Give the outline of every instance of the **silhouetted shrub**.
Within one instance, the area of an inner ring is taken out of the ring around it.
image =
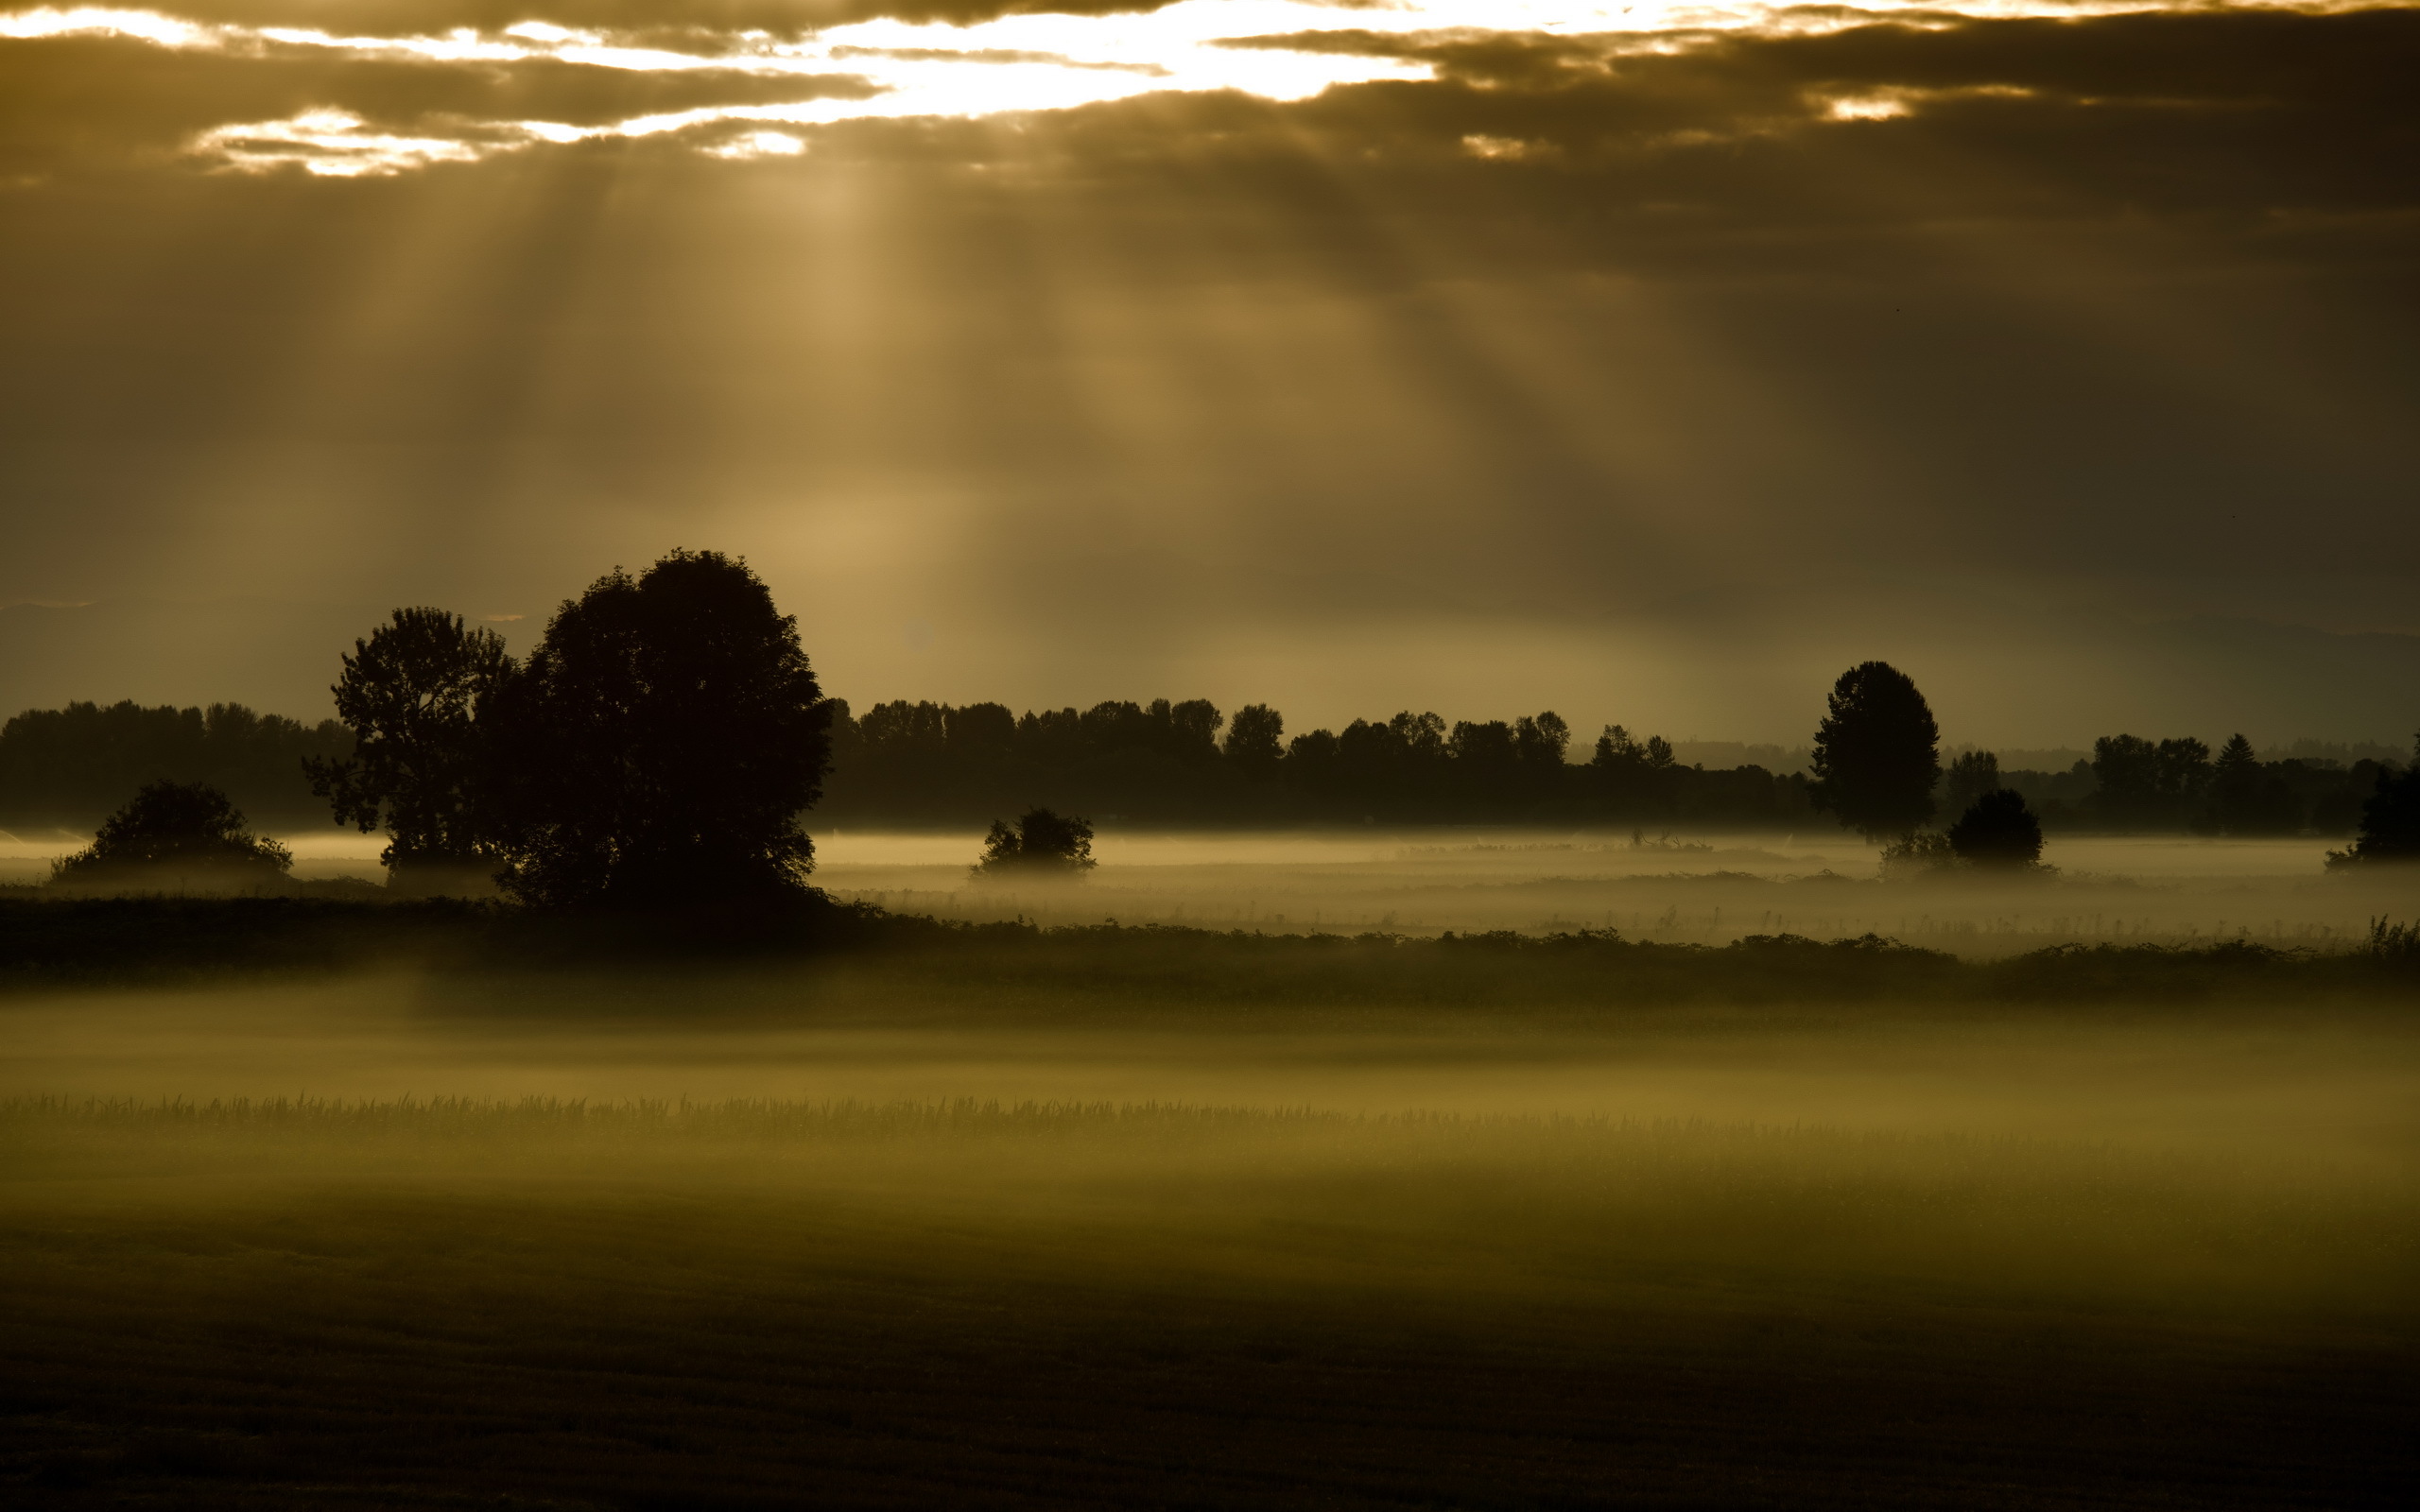
[[[93,846],[53,864],[52,885],[78,890],[156,891],[234,891],[279,887],[292,865],[290,851],[278,842],[251,835],[244,816],[223,792],[207,784],[161,781],[146,784],[132,799],[101,825]]]
[[[1087,819],[1077,816],[1063,816],[1046,808],[1028,809],[1013,825],[995,819],[987,834],[983,854],[972,869],[974,875],[995,877],[1007,875],[1078,877],[1097,866],[1090,852],[1095,831]]]
[[[1979,798],[1947,831],[1946,841],[1959,859],[1972,865],[1998,868],[2031,867],[2038,862],[2043,847],[2042,828],[2020,793],[2001,788]]]

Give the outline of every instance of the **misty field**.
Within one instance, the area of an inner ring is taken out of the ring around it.
[[[2344,1506],[2398,1504],[2411,1483],[2420,1310],[2420,1023],[2396,1001],[2190,1006],[1678,1004],[1603,1016],[1374,1006],[1335,1014],[1042,994],[978,958],[946,990],[879,959],[818,971],[422,974],[18,994],[0,1007],[0,1282],[10,1297],[0,1476],[45,1504],[713,1506],[849,1504],[1914,1506]]]
[[[2327,839],[2252,840],[2170,835],[2054,835],[2046,853],[2055,876],[1880,878],[1876,849],[1828,825],[1820,834],[1524,830],[1107,834],[1098,845],[1099,871],[1073,886],[972,885],[965,872],[974,839],[952,835],[841,833],[821,838],[820,883],[838,895],[961,919],[1032,918],[1048,923],[1150,922],[1300,932],[1617,929],[1631,938],[1705,944],[1784,931],[1826,938],[1872,932],[1965,954],[2004,954],[2066,941],[2187,941],[2242,936],[2285,946],[2357,939],[2375,915],[2409,916],[2420,905],[2410,878],[2326,874]]]

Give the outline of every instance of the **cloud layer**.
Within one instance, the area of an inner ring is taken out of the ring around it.
[[[1154,9],[268,3],[182,9],[165,21],[20,9],[0,28],[0,599],[199,602],[231,594],[371,614],[406,599],[536,616],[603,567],[688,542],[747,549],[800,606],[843,693],[1067,701],[1167,689],[1349,715],[1364,698],[1506,713],[1540,705],[1706,736],[1795,737],[1798,688],[1844,657],[1927,659],[1978,739],[2072,741],[2128,705],[2273,712],[2269,736],[2392,734],[2420,692],[2390,690],[2318,730],[2304,671],[2158,627],[2201,617],[2413,633],[2420,290],[2420,10],[2309,7],[1634,8],[1187,4]]]

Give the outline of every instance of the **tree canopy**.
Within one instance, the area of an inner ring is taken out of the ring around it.
[[[637,578],[616,569],[561,608],[524,667],[505,682],[492,703],[497,776],[496,830],[506,890],[527,902],[678,906],[790,895],[802,887],[813,855],[798,816],[817,799],[828,764],[830,714],[791,618],[779,613],[767,588],[742,561],[713,552],[673,551]]]
[[[1816,733],[1811,763],[1815,801],[1870,838],[1907,834],[1933,815],[1932,788],[1940,777],[1937,725],[1926,701],[1910,679],[1884,662],[1868,662],[1843,672],[1829,696],[1826,713]]]
[[[333,691],[339,716],[357,737],[350,757],[304,762],[314,793],[330,799],[337,820],[368,833],[384,825],[391,842],[380,859],[399,875],[417,867],[468,865],[492,850],[482,811],[485,765],[475,716],[514,668],[500,637],[484,627],[466,627],[461,616],[430,607],[394,610],[391,622],[356,643]]]

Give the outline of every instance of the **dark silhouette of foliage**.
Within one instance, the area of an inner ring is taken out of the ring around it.
[[[154,890],[255,888],[280,885],[293,864],[289,850],[276,841],[253,836],[243,815],[223,792],[205,783],[149,782],[100,826],[93,846],[53,864],[52,883],[71,887]]]
[[[1945,776],[1942,811],[1953,815],[1962,815],[1979,799],[2003,787],[1996,753],[1988,751],[1969,751],[1960,755],[1948,765]]]
[[[2202,740],[2187,737],[2152,742],[2128,734],[2100,738],[2095,742],[2092,768],[2099,784],[2092,802],[2104,822],[2126,828],[2179,828],[2195,810],[2212,776],[2209,748]]]
[[[1909,833],[1935,812],[1930,791],[1940,776],[1937,726],[1925,699],[1910,679],[1883,662],[1868,662],[1842,673],[1829,696],[1826,714],[1816,732],[1812,762],[1817,803],[1872,839]]]
[[[2291,835],[2301,831],[2305,812],[2286,772],[2303,764],[2274,763],[2274,768],[2258,761],[2247,738],[2238,731],[2221,748],[2206,786],[2208,805],[2198,827],[2208,833],[2240,835]]]
[[[812,862],[812,848],[798,816],[817,799],[828,763],[830,709],[824,702],[795,627],[744,562],[710,552],[673,551],[636,579],[617,569],[557,611],[541,644],[491,701],[498,791],[497,832],[506,891],[527,902],[662,908],[795,896]]]
[[[330,799],[337,820],[369,833],[384,825],[391,839],[381,859],[402,880],[409,872],[476,868],[489,849],[480,799],[487,765],[475,717],[513,668],[500,637],[489,629],[466,627],[461,616],[433,608],[401,608],[343,661],[343,673],[333,690],[339,717],[356,735],[354,752],[344,759],[312,759],[303,763],[314,792]]]
[[[111,706],[77,701],[56,710],[26,710],[0,726],[0,828],[60,828],[88,832],[96,827],[135,789],[149,782],[206,782],[221,790],[256,820],[282,826],[325,825],[327,807],[313,797],[302,765],[307,759],[341,760],[354,745],[352,733],[333,718],[311,725],[231,703],[188,708],[145,707],[126,700]]]
[[[1274,780],[1285,753],[1282,742],[1284,723],[1281,713],[1270,706],[1254,703],[1237,711],[1230,724],[1221,752],[1236,772],[1248,782],[1264,782]]]
[[[2329,853],[2327,865],[2332,868],[2355,865],[2420,863],[2420,741],[2415,742],[2414,764],[2401,771],[2380,768],[2372,796],[2364,804],[2356,842],[2344,851]]]
[[[1978,867],[2001,868],[2031,867],[2039,861],[2044,843],[2041,826],[2019,792],[2000,788],[1978,798],[1947,831],[1947,842],[1960,860]]]
[[[1936,832],[1910,832],[1884,845],[1880,859],[1880,869],[1884,879],[1893,881],[1912,880],[1933,873],[1956,868],[1962,862],[1948,836]]]
[[[1263,705],[1237,711],[1222,746],[1201,736],[1224,722],[1209,703],[1159,700],[1011,714],[999,706],[892,702],[835,721],[835,776],[824,813],[856,823],[969,823],[1033,801],[1121,822],[1177,824],[1588,822],[1804,825],[1810,814],[1804,779],[1750,766],[1716,771],[1679,766],[1660,736],[1641,743],[1612,728],[1589,765],[1570,764],[1568,725],[1551,711],[1510,721],[1448,721],[1434,713],[1411,713],[1285,737],[1282,714]]]
[[[995,820],[988,831],[983,854],[972,869],[976,876],[1080,876],[1098,865],[1090,852],[1095,831],[1087,818],[1062,816],[1045,807],[1029,808],[1011,827],[1008,822]]]

